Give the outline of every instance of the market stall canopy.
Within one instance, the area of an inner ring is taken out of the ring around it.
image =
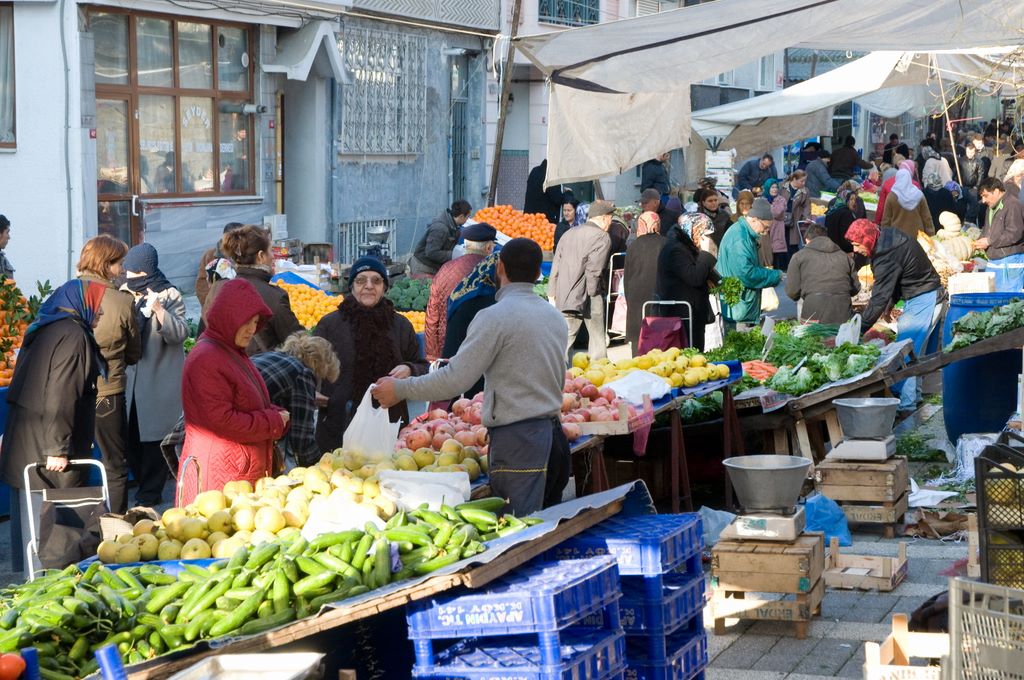
[[[294,32],[279,38],[277,45],[277,55],[272,59],[265,61],[262,66],[263,72],[274,73],[285,73],[288,79],[306,81],[311,70],[320,77],[333,78],[338,84],[346,84],[351,82],[342,59],[334,29],[329,21],[313,21]]]
[[[1024,24],[1024,4],[1016,0],[972,0],[971,4],[925,0],[890,0],[883,5],[852,0],[719,0],[709,3],[621,21],[517,39],[516,46],[550,81],[547,182],[551,184],[594,178],[623,171],[666,150],[686,146],[690,136],[689,86],[790,46],[862,49],[899,48],[918,51],[964,49],[1021,44],[1020,26]]]

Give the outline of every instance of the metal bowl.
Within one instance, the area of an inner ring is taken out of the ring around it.
[[[845,438],[862,439],[883,439],[891,435],[900,399],[892,398],[846,398],[832,400]]]
[[[727,458],[723,461],[735,490],[739,503],[747,512],[770,511],[789,511],[795,506],[811,463],[810,459],[801,457],[780,455],[747,455]]]
[[[384,226],[375,226],[367,228],[366,235],[369,241],[373,242],[382,243],[387,241],[391,231],[390,227]]]

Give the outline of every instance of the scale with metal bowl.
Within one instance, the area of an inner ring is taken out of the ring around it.
[[[385,225],[378,225],[367,228],[366,233],[368,242],[357,245],[361,256],[368,256],[376,258],[386,265],[392,264],[390,251],[389,238],[391,232],[391,228]]]
[[[892,431],[899,402],[897,398],[845,398],[833,400],[839,422],[843,432],[843,441],[834,447],[826,456],[826,460],[867,461],[886,461],[895,454],[896,442]]]
[[[747,455],[728,458],[723,461],[743,511],[721,532],[721,540],[745,540],[794,541],[800,536],[806,525],[804,509],[796,504],[812,461],[807,458],[781,455]]]

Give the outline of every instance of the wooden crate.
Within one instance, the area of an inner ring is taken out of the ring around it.
[[[863,668],[863,680],[940,680],[943,671],[940,666],[911,665],[911,659],[941,660],[949,655],[950,642],[948,633],[919,633],[909,632],[907,614],[893,614],[892,633],[881,643],[865,642],[865,662]]]
[[[813,616],[820,615],[825,586],[823,579],[819,579],[806,593],[777,593],[782,598],[758,597],[748,597],[748,592],[713,588],[710,604],[714,623],[714,631],[716,635],[726,634],[725,619],[730,618],[753,620],[788,621],[794,623],[794,632],[797,639],[805,639],[807,635],[807,626]]]
[[[908,566],[905,543],[900,541],[897,557],[848,555],[841,554],[837,537],[832,536],[823,576],[827,586],[832,588],[874,590],[885,592],[891,591],[906,578]]]
[[[822,494],[835,501],[882,502],[894,502],[904,495],[909,485],[909,472],[906,458],[894,457],[887,461],[879,463],[832,461],[824,461],[816,467],[814,475],[816,488]]]
[[[654,416],[653,403],[649,395],[644,395],[644,404],[638,409],[636,417],[630,418],[627,405],[623,402],[618,405],[618,418],[612,421],[588,422],[578,423],[581,433],[585,435],[600,435],[604,436],[629,434],[645,426],[653,424]],[[589,399],[581,399],[582,406],[589,405]]]
[[[904,495],[894,502],[875,503],[850,501],[839,501],[849,524],[855,524],[876,525],[882,527],[886,538],[895,538],[897,526],[901,524],[908,509],[908,493]]]
[[[805,593],[810,591],[819,580],[825,566],[824,547],[824,534],[820,532],[805,532],[792,543],[774,541],[740,540],[720,540],[712,549],[711,587],[730,591],[778,593]]]

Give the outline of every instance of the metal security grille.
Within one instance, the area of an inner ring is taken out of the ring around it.
[[[571,26],[581,26],[599,23],[600,19],[600,0],[539,0],[539,21],[544,23]]]
[[[367,230],[373,227],[385,226],[389,227],[390,231],[387,244],[391,254],[395,256],[396,220],[392,218],[339,223],[335,240],[335,251],[340,262],[351,263],[360,256],[359,246],[368,242]]]
[[[342,126],[342,148],[344,153],[363,154],[416,154],[425,150],[426,108],[426,37],[359,27],[346,27],[338,43],[354,82],[343,87]]]
[[[452,130],[451,147],[452,181],[451,193],[453,201],[465,198],[467,194],[467,158],[466,139],[467,135],[466,114],[467,102],[463,100],[455,100],[452,104]]]

